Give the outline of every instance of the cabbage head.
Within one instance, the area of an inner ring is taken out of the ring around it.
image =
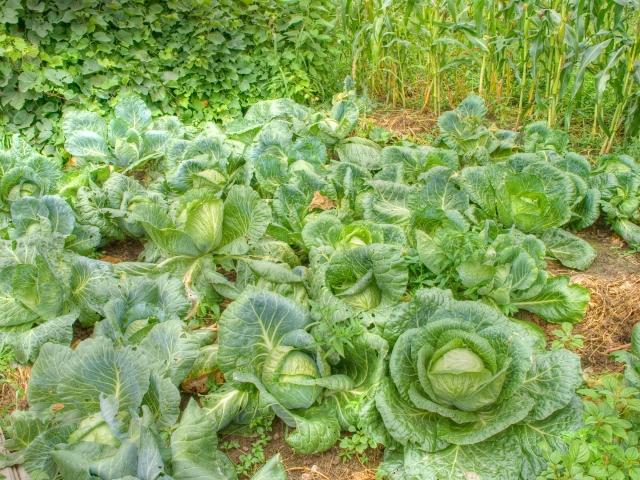
[[[449,292],[435,289],[419,291],[412,302],[401,308],[384,329],[390,340],[396,338],[389,361],[390,379],[379,390],[376,397],[377,407],[390,435],[403,446],[404,468],[409,477],[418,469],[424,469],[418,478],[464,478],[464,472],[475,472],[479,478],[498,478],[505,479],[534,478],[543,462],[539,446],[540,441],[551,441],[553,448],[562,448],[559,433],[577,426],[581,420],[575,390],[582,382],[579,358],[567,350],[545,351],[543,340],[521,325],[509,320],[489,307],[473,302],[453,301]]]

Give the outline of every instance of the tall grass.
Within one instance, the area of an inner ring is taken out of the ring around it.
[[[509,105],[520,123],[534,117],[546,119],[550,125],[569,128],[576,117],[595,134],[604,137],[602,152],[608,152],[619,134],[629,138],[640,132],[640,0],[344,0],[340,6],[343,27],[352,35],[352,74],[372,95],[382,97],[395,105],[418,104],[437,113],[471,89],[491,100]]]

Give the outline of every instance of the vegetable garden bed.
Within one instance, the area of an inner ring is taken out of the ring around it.
[[[107,120],[87,111],[68,111],[63,123],[70,160],[67,165],[38,154],[16,136],[0,156],[6,167],[0,182],[6,225],[2,276],[6,318],[1,335],[18,362],[34,368],[17,371],[30,408],[7,417],[5,466],[23,465],[36,478],[137,478],[143,480],[242,477],[324,479],[417,478],[533,479],[545,471],[550,451],[564,451],[564,435],[579,428],[583,413],[577,390],[587,375],[621,369],[607,357],[612,350],[631,348],[625,380],[633,385],[640,338],[628,346],[637,317],[638,259],[607,229],[610,225],[632,248],[640,245],[637,204],[640,199],[640,168],[630,156],[604,156],[593,163],[569,149],[567,135],[537,122],[516,133],[489,125],[483,100],[473,95],[438,119],[439,137],[426,146],[395,139],[368,125],[369,139],[358,135],[359,99],[349,88],[336,98],[331,112],[314,111],[289,100],[260,101],[235,123],[194,128],[171,118],[154,119],[142,100],[125,94]]]

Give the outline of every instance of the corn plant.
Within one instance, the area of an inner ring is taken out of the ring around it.
[[[370,0],[345,0],[341,5],[343,27],[352,34],[352,73],[374,96],[383,97],[394,104],[414,103],[439,114],[442,108],[458,101],[458,92],[472,90],[512,108],[519,123],[532,117],[544,119],[552,126],[570,127],[575,116],[591,124],[592,134],[603,135],[602,153],[609,152],[619,135],[629,138],[640,132],[640,20],[638,0],[616,1],[584,0]]]

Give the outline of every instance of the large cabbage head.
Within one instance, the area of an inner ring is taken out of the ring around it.
[[[399,392],[405,395],[415,406],[428,411],[444,413],[447,418],[454,418],[468,422],[474,420],[474,412],[486,412],[497,407],[503,402],[512,402],[528,410],[531,402],[522,399],[517,393],[523,382],[530,365],[527,346],[507,333],[488,325],[481,329],[473,322],[453,315],[449,318],[443,318],[432,321],[420,328],[412,328],[400,336],[392,352],[390,364],[391,375]],[[491,317],[498,316],[491,311]]]
[[[475,411],[495,403],[501,393],[506,377],[506,370],[510,362],[508,357],[497,358],[495,348],[481,336],[470,334],[464,330],[451,330],[445,335],[440,335],[434,343],[426,342],[419,350],[417,367],[421,373],[420,384],[424,390],[436,402],[465,411]]]
[[[390,378],[377,393],[376,401],[378,410],[390,435],[408,451],[419,450],[423,456],[421,467],[428,465],[436,474],[419,478],[444,478],[444,473],[456,473],[448,478],[464,478],[463,471],[474,471],[482,478],[536,478],[528,474],[518,477],[531,456],[540,464],[539,443],[555,436],[579,423],[581,415],[575,405],[575,390],[582,381],[579,359],[574,353],[564,350],[545,351],[543,339],[524,326],[508,319],[489,307],[476,302],[453,301],[450,292],[434,289],[419,291],[412,302],[400,307],[384,327],[385,336],[391,341],[395,340],[389,363]],[[514,472],[500,476],[491,463],[484,465],[484,453],[490,458],[513,461],[505,470],[513,467]],[[408,461],[405,455],[405,469]]]

